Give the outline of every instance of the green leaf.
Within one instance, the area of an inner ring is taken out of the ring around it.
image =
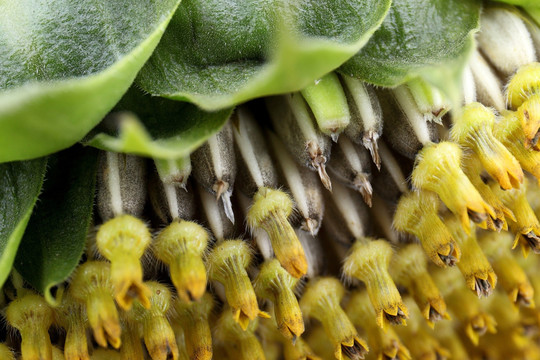
[[[232,113],[232,109],[227,109],[214,112],[206,112],[189,103],[174,101],[142,94],[138,89],[132,88],[114,110],[120,111],[110,115],[99,129],[104,131],[90,137],[85,144],[104,150],[129,153],[160,159],[176,159],[187,156],[206,141],[210,136],[220,130]]]
[[[226,108],[256,97],[299,90],[340,65],[358,51],[380,25],[390,6],[390,0],[306,0],[299,2],[290,2],[283,0],[228,1],[218,0],[185,0],[179,8],[158,47],[138,76],[137,82],[150,93],[174,99],[192,102],[207,110]]]
[[[138,1],[116,0],[0,0],[0,145],[0,162],[33,158],[54,152],[67,147],[79,140],[103,118],[123,95],[159,41],[180,0],[154,0]]]
[[[493,0],[495,1],[510,4],[526,7],[540,7],[538,0]]]
[[[42,185],[46,168],[46,158],[41,158],[30,161],[14,162],[0,164],[0,288],[2,287],[10,272],[21,240],[36,201],[40,192]]]
[[[49,168],[43,191],[29,222],[15,261],[15,268],[35,289],[44,294],[48,302],[52,304],[56,303],[54,296],[51,292],[52,288],[66,280],[78,264],[85,248],[86,239],[92,216],[97,165],[97,153],[95,149],[77,146],[73,148],[54,155],[49,158]]]
[[[341,72],[378,86],[394,87],[417,77],[421,77],[442,91],[455,103],[460,101],[462,71],[474,46],[473,36],[479,26],[480,1],[472,0],[395,0],[389,13],[381,26],[363,49],[340,68]]]

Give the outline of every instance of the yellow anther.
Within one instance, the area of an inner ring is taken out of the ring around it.
[[[151,235],[146,225],[140,220],[130,215],[122,215],[108,221],[100,226],[96,238],[96,244],[101,254],[106,258],[111,261],[111,280],[113,284],[116,301],[121,308],[128,311],[131,307],[134,299],[136,297],[145,308],[150,306],[148,298],[150,296],[149,291],[143,283],[143,271],[140,263],[140,259],[151,242]]]
[[[448,306],[454,318],[460,322],[466,335],[470,339],[473,344],[477,345],[480,337],[488,333],[495,333],[497,324],[494,317],[482,310],[481,304],[479,298],[466,288],[457,269],[446,269],[435,272],[433,276],[436,283],[441,290]]]
[[[277,259],[267,260],[261,267],[260,271],[255,281],[254,287],[258,297],[267,299],[273,302],[274,307],[275,321],[276,319],[278,329],[285,337],[294,341],[304,332],[304,323],[298,302],[294,293],[294,289],[298,281],[282,268]]]
[[[94,261],[89,261],[79,266],[72,279],[69,289],[69,295],[74,299],[86,307],[87,316],[96,341],[101,347],[107,347],[108,342],[115,348],[119,348],[121,344],[120,336],[121,330],[117,310],[113,298],[113,286],[110,277],[110,264],[106,262]]]
[[[337,279],[326,277],[321,278],[315,278],[310,280],[301,299],[300,304],[304,316],[314,318],[320,321],[324,328],[326,335],[330,340],[334,348],[334,355],[336,359],[341,360],[346,356],[353,360],[363,359],[368,350],[366,342],[360,338],[354,326],[341,307],[340,302],[345,293],[345,289]]]
[[[176,220],[159,233],[152,246],[153,251],[156,257],[169,266],[171,279],[177,291],[179,298],[187,302],[200,299],[206,291],[207,280],[206,269],[203,260],[203,256],[208,244],[209,236],[206,230],[201,226],[193,222],[181,220]]]
[[[257,316],[268,317],[269,315],[259,309],[256,296],[246,270],[251,260],[251,250],[245,241],[239,240],[226,240],[214,248],[208,256],[208,271],[210,278],[223,284],[225,288],[225,294],[229,305],[233,313],[234,320],[238,322],[243,329],[247,329],[250,320],[254,320]]]
[[[480,244],[488,257],[495,271],[498,275],[498,279],[502,287],[507,294],[510,300],[514,305],[519,306],[534,307],[534,289],[529,281],[525,272],[518,263],[511,253],[508,246],[512,239],[511,234],[507,233],[495,234],[497,233],[483,233],[480,239]]]
[[[57,309],[57,321],[66,331],[66,336],[64,346],[64,355],[67,360],[90,360],[88,349],[87,337],[86,333],[87,321],[86,311],[81,303],[72,298],[70,291],[65,296],[63,296],[62,303],[59,309]]]
[[[175,301],[174,308],[177,314],[178,323],[182,327],[184,335],[186,349],[190,359],[199,360],[208,360],[212,359],[213,352],[212,347],[212,340],[209,322],[208,318],[214,306],[214,300],[210,294],[206,293],[199,301],[187,303],[183,301]]]
[[[175,336],[167,317],[167,313],[172,302],[172,295],[170,290],[164,285],[153,281],[145,283],[151,294],[149,300],[151,306],[147,309],[140,304],[136,304],[129,315],[137,322],[142,325],[144,342],[152,360],[161,360],[178,359],[178,350]]]
[[[540,63],[534,62],[521,67],[511,79],[508,83],[506,93],[508,105],[516,112],[525,135],[525,147],[529,148],[536,145],[538,141],[540,125],[540,80]]]
[[[419,240],[427,256],[437,265],[442,267],[453,266],[459,261],[461,254],[459,247],[439,217],[438,213],[439,203],[438,197],[435,193],[427,191],[416,191],[401,196],[394,217],[394,226],[396,230],[410,233],[416,236]]]
[[[7,360],[15,360],[15,356],[11,349],[5,344],[1,343],[0,344],[0,359]]]
[[[490,109],[477,102],[466,105],[462,110],[460,115],[454,118],[454,123],[451,130],[451,139],[461,145],[469,148],[476,154],[482,165],[491,176],[498,181],[499,185],[504,189],[518,188],[523,181],[523,172],[519,163],[509,151],[494,136],[492,130],[495,123],[495,113]]]
[[[265,360],[265,355],[262,347],[254,332],[258,325],[258,321],[252,321],[247,328],[242,328],[236,319],[233,318],[233,312],[230,308],[225,308],[222,313],[216,324],[215,340],[219,345],[223,345],[229,359],[246,360]]]
[[[479,245],[476,236],[475,232],[468,234],[463,230],[457,217],[451,215],[446,218],[445,223],[460,247],[462,251],[461,261],[457,265],[460,271],[464,276],[467,287],[476,293],[478,297],[486,297],[490,295],[495,287],[497,282],[497,276]]]
[[[488,216],[484,222],[478,224],[479,227],[499,232],[508,229],[507,219],[515,221],[515,217],[512,211],[507,207],[503,203],[495,193],[494,193],[489,185],[485,183],[481,175],[483,168],[481,163],[477,156],[472,154],[463,161],[463,170],[484,200],[492,207],[495,213],[495,217]]]
[[[540,223],[534,212],[528,202],[526,195],[526,182],[520,190],[502,191],[495,189],[494,190],[506,206],[511,209],[515,216],[515,221],[509,220],[509,225],[511,230],[515,235],[514,244],[513,242],[512,248],[516,248],[520,244],[524,255],[526,258],[531,250],[535,253],[540,253]]]
[[[386,240],[372,240],[367,238],[363,238],[356,241],[344,263],[343,268],[343,272],[347,277],[361,280],[366,286],[368,294],[375,311],[377,323],[384,330],[389,323],[394,325],[405,324],[408,317],[408,311],[403,303],[399,292],[388,271],[388,267],[392,257],[393,251],[391,246]]]
[[[493,128],[494,134],[497,138],[512,154],[519,162],[522,168],[533,175],[540,180],[540,152],[529,150],[526,146],[524,133],[519,119],[516,112],[509,111],[503,112],[498,124]]]
[[[410,352],[403,344],[395,332],[390,326],[386,331],[382,330],[376,322],[375,313],[367,292],[363,291],[356,291],[351,297],[346,307],[346,311],[353,324],[358,328],[364,329],[372,354],[378,359],[382,360],[397,359],[404,360],[411,359]]]
[[[246,219],[248,224],[252,229],[261,228],[265,230],[268,234],[276,257],[284,268],[294,277],[299,278],[306,274],[308,266],[304,251],[288,219],[292,213],[294,205],[289,195],[280,190],[271,189],[266,187],[261,187],[253,198],[253,204],[249,210]]]
[[[412,181],[415,187],[437,193],[441,199],[451,211],[459,217],[463,227],[466,231],[470,231],[470,219],[478,223],[485,221],[488,216],[495,217],[494,211],[483,199],[467,177],[460,168],[461,164],[462,151],[458,145],[450,142],[442,142],[438,144],[427,144],[418,154],[415,163],[415,167],[412,173]]]
[[[21,346],[22,359],[27,360],[52,360],[52,346],[48,331],[54,320],[54,314],[52,309],[47,303],[43,297],[32,293],[27,293],[13,300],[8,306],[5,315],[9,325],[19,330],[22,339]]]
[[[401,248],[391,266],[391,273],[396,282],[406,287],[408,291],[412,296],[421,312],[422,316],[426,319],[429,325],[433,327],[435,322],[444,319],[449,319],[446,304],[439,290],[436,286],[428,272],[427,265],[427,260],[420,246],[416,244],[411,244]]]

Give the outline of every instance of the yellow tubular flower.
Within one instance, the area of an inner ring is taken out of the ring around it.
[[[460,322],[460,326],[474,345],[478,344],[479,338],[487,333],[495,333],[497,324],[493,316],[483,311],[479,298],[469,291],[466,287],[459,273],[456,269],[446,269],[437,271],[433,275],[434,279],[439,288],[442,291],[448,307],[451,312],[453,318]]]
[[[503,203],[499,198],[492,190],[490,186],[483,181],[481,174],[483,170],[481,162],[476,155],[472,154],[463,161],[463,170],[484,200],[492,207],[495,213],[495,217],[488,216],[484,222],[478,224],[479,227],[499,232],[508,229],[508,224],[506,218],[515,221],[515,217],[512,211],[507,207]]]
[[[66,360],[89,360],[90,358],[88,351],[87,337],[86,332],[87,323],[86,316],[86,312],[82,304],[74,300],[69,292],[63,296],[61,306],[57,309],[56,316],[58,322],[66,331],[66,336],[64,346],[64,355]]]
[[[534,307],[534,290],[525,273],[511,253],[508,246],[511,240],[511,234],[507,233],[498,234],[484,232],[479,240],[482,248],[488,257],[495,271],[498,275],[498,279],[502,287],[506,292],[511,302],[516,306]]]
[[[141,325],[133,319],[131,319],[127,313],[123,313],[122,320],[122,330],[123,328],[121,339],[122,341],[122,345],[120,349],[121,359],[139,360],[145,360],[145,352],[141,339],[143,337]]]
[[[488,216],[495,217],[495,213],[491,206],[484,201],[476,189],[461,169],[461,162],[462,152],[458,145],[450,142],[442,142],[438,144],[427,144],[417,155],[414,168],[412,174],[412,179],[413,185],[417,188],[432,191],[438,194],[441,199],[450,210],[460,218],[463,227],[468,233],[470,230],[470,219],[477,223],[485,221]]]
[[[372,304],[375,310],[377,323],[384,330],[389,323],[394,325],[405,324],[408,316],[408,310],[404,305],[398,290],[388,271],[388,267],[392,257],[393,251],[391,246],[386,240],[373,240],[366,238],[361,238],[356,241],[344,263],[343,270],[346,277],[360,279],[365,284]]]
[[[210,278],[223,284],[225,288],[225,295],[233,313],[233,319],[239,323],[241,327],[245,330],[249,324],[250,320],[254,320],[257,316],[266,317],[270,316],[259,309],[256,296],[252,285],[246,270],[251,260],[251,250],[245,241],[239,240],[226,240],[214,248],[209,255],[207,263]]]
[[[492,299],[490,299],[488,306],[488,311],[495,319],[497,323],[497,338],[501,339],[505,338],[505,343],[504,347],[514,349],[520,351],[524,350],[530,340],[522,330],[520,323],[520,313],[514,309],[510,309],[513,305],[503,293],[495,293]]]
[[[292,213],[294,206],[293,202],[289,196],[282,191],[263,187],[258,190],[253,199],[253,204],[248,211],[246,221],[251,229],[261,228],[265,230],[268,234],[276,257],[284,268],[294,277],[300,278],[306,274],[308,266],[304,251],[288,219]]]
[[[131,308],[134,298],[138,298],[139,301],[145,308],[150,306],[148,298],[150,296],[149,291],[143,283],[143,271],[140,263],[140,259],[151,242],[151,235],[144,222],[130,215],[121,215],[110,220],[100,226],[96,238],[96,243],[100,253],[111,262],[111,280],[114,287],[115,299],[119,306],[125,310],[129,310]]]
[[[422,316],[411,298],[407,297],[405,301],[407,305],[411,310],[411,318],[409,326],[405,327],[396,328],[396,331],[405,344],[410,350],[412,359],[446,359],[450,357],[448,349],[444,348],[434,336],[434,334],[432,330],[426,326],[426,323],[422,320]]]
[[[305,317],[314,318],[320,321],[324,328],[326,335],[330,340],[334,348],[334,355],[337,360],[343,360],[344,356],[348,356],[351,360],[363,359],[368,351],[368,347],[365,341],[359,338],[358,334],[354,326],[341,307],[340,302],[346,292],[341,283],[336,279],[328,277],[316,278],[310,280],[300,301],[300,306]]]
[[[94,351],[92,355],[91,360],[119,360],[128,359],[123,357],[122,358],[121,354],[116,351],[108,349],[99,348]]]
[[[356,291],[350,298],[346,307],[346,311],[353,324],[358,328],[363,328],[367,337],[371,352],[377,360],[382,360],[397,359],[404,360],[411,359],[410,352],[403,344],[392,328],[387,328],[385,331],[380,328],[375,319],[375,313],[370,301],[369,296],[366,291]]]
[[[150,308],[146,309],[140,304],[136,304],[129,315],[138,323],[142,325],[144,342],[152,360],[168,360],[170,359],[177,360],[179,355],[175,337],[171,326],[167,318],[167,314],[172,301],[172,295],[170,290],[164,285],[154,282],[145,283],[151,292],[150,301]]]
[[[254,321],[250,322],[248,327],[242,328],[235,318],[233,318],[233,312],[230,308],[225,308],[222,313],[216,324],[215,339],[218,345],[222,345],[227,354],[229,359],[246,360],[265,360],[265,355],[262,347],[254,332],[258,325],[258,321]]]
[[[436,337],[444,348],[448,349],[453,359],[469,359],[469,354],[468,356],[467,350],[464,345],[458,334],[457,323],[453,320],[449,321],[442,321],[437,324],[437,329],[434,333]]]
[[[54,314],[52,309],[46,302],[44,298],[36,294],[28,293],[18,297],[8,305],[5,313],[6,319],[9,325],[19,330],[22,339],[21,346],[22,359],[27,360],[52,360],[52,346],[48,331],[54,320]]]
[[[500,186],[504,189],[518,188],[523,181],[523,172],[519,163],[514,157],[493,135],[492,130],[495,123],[495,116],[494,111],[476,102],[467,105],[462,109],[460,115],[453,118],[454,122],[451,131],[451,139],[460,145],[471,149],[476,155],[486,170],[493,178],[497,180]]]
[[[526,148],[535,147],[539,139],[540,119],[540,80],[540,63],[534,62],[521,67],[511,79],[508,84],[506,89],[507,103],[512,109],[516,111],[518,117],[525,136],[525,144]]]
[[[430,327],[434,327],[434,322],[444,319],[450,319],[447,313],[446,304],[439,290],[436,286],[428,272],[427,265],[427,260],[422,250],[418,244],[409,244],[401,249],[396,255],[391,267],[391,273],[396,282],[406,287],[408,291],[415,301],[423,316]]]
[[[427,256],[437,265],[442,267],[453,266],[459,261],[461,255],[461,251],[448,230],[438,216],[439,201],[437,195],[429,191],[424,191],[420,190],[406,194],[401,196],[394,217],[394,221],[393,225],[396,230],[413,234],[418,238]]]
[[[208,244],[209,236],[206,230],[201,226],[194,222],[181,220],[175,220],[161,232],[159,234],[152,245],[153,252],[158,259],[169,266],[171,279],[177,291],[179,298],[186,302],[200,299],[206,291],[207,279],[206,269],[203,260],[203,256]]]
[[[94,337],[97,343],[102,347],[106,347],[109,342],[114,348],[118,349],[121,344],[120,336],[121,330],[117,310],[113,298],[113,286],[110,276],[110,263],[99,261],[89,261],[79,266],[74,275],[70,284],[69,293],[74,299],[85,306],[89,323],[93,331]]]
[[[323,326],[319,323],[313,323],[310,327],[309,333],[307,337],[307,341],[311,348],[320,356],[324,359],[332,359],[334,356],[334,349],[333,345],[329,339]]]
[[[486,297],[490,295],[495,287],[497,282],[497,276],[478,243],[475,231],[468,235],[461,227],[459,221],[455,216],[448,216],[446,219],[446,224],[462,250],[463,254],[459,263],[458,267],[465,279],[467,287],[476,293],[478,297]]]
[[[178,300],[174,302],[174,308],[177,314],[178,322],[183,330],[187,352],[190,359],[197,360],[211,360],[213,355],[212,346],[212,340],[209,322],[208,318],[214,306],[214,299],[208,292],[197,302],[192,302],[188,303]]]
[[[283,342],[283,354],[285,360],[322,360],[322,358],[318,356],[313,351],[305,340],[299,337],[294,344],[289,341]]]
[[[540,253],[540,223],[534,212],[528,202],[526,196],[526,182],[522,188],[523,189],[507,191],[494,190],[506,206],[512,210],[515,216],[516,221],[509,220],[509,224],[510,228],[515,235],[514,242],[512,248],[516,248],[520,244],[524,255],[526,258],[531,250],[535,253]]]
[[[286,338],[290,339],[294,342],[304,331],[304,324],[301,311],[296,297],[294,293],[294,289],[298,281],[282,268],[277,258],[265,262],[261,267],[254,286],[256,293],[259,297],[273,301],[275,318],[278,329]]]
[[[521,126],[520,121],[516,113],[511,111],[506,111],[501,113],[502,116],[496,125],[493,130],[495,136],[512,154],[519,162],[522,168],[540,180],[540,152],[529,150],[526,146],[525,139],[525,135]]]

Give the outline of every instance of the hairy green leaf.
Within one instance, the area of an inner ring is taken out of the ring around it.
[[[128,88],[138,72],[159,41],[180,0],[155,0],[137,1],[115,0],[7,0],[0,3],[0,162],[32,158],[57,151],[73,144],[93,128],[118,101]]]
[[[66,280],[78,264],[85,248],[86,239],[92,216],[97,165],[97,150],[78,146],[54,155],[49,158],[49,168],[43,191],[28,224],[15,261],[15,268],[34,288],[44,294],[48,302],[55,304],[55,299],[50,289]]]
[[[111,114],[97,130],[97,134],[92,133],[85,143],[103,150],[130,153],[160,159],[176,159],[187,156],[206,141],[211,135],[220,130],[232,113],[232,109],[227,109],[214,112],[206,112],[189,103],[174,101],[162,98],[145,95],[133,87],[123,98],[116,108],[117,112]]]
[[[473,36],[479,26],[480,1],[474,0],[395,0],[389,13],[382,25],[375,33],[366,46],[340,68],[341,72],[378,86],[391,87],[397,86],[417,77],[421,77],[442,90],[455,102],[459,97],[462,71],[474,46]]]
[[[45,158],[41,158],[30,161],[23,161],[0,164],[0,289],[10,273],[21,240],[42,186],[47,162]]]
[[[306,0],[295,2],[280,0],[231,1],[213,0],[184,0],[171,22],[160,44],[138,76],[138,83],[150,93],[174,99],[192,102],[204,109],[211,110],[226,108],[256,97],[299,90],[340,65],[361,48],[380,24],[389,9],[390,0]]]

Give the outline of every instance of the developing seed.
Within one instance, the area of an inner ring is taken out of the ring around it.
[[[499,112],[506,110],[506,103],[503,94],[502,85],[499,79],[496,75],[493,70],[478,50],[475,50],[471,56],[469,63],[475,82],[477,97],[479,102],[486,105],[494,108]]]
[[[324,207],[323,194],[318,181],[313,173],[297,165],[283,146],[280,140],[272,133],[268,133],[274,154],[286,184],[291,193],[295,203],[295,209],[297,209],[302,219],[300,225],[303,230],[308,231],[313,235],[317,234],[320,228],[324,212]]]
[[[232,238],[235,234],[235,228],[233,224],[227,216],[224,207],[219,205],[214,196],[203,188],[199,186],[198,191],[206,221],[213,235],[218,242],[220,242],[228,238]],[[247,200],[249,203],[249,198],[244,196]]]
[[[494,66],[506,76],[512,75],[521,66],[536,61],[535,50],[529,33],[521,17],[512,11],[496,7],[486,7],[481,14],[481,30],[478,35],[477,40],[480,48]]]
[[[297,163],[307,167],[317,172],[323,185],[329,190],[333,188],[329,177],[326,171],[326,165],[331,153],[331,140],[321,132],[316,126],[311,113],[300,93],[294,93],[292,94],[267,98],[266,101],[267,108],[275,130]]]
[[[155,166],[159,175],[160,180],[166,185],[170,185],[175,187],[179,187],[185,189],[187,182],[192,171],[192,167],[190,155],[176,159],[154,159]]]
[[[194,152],[191,156],[193,163],[193,176],[197,180],[198,184],[208,192],[214,195],[217,201],[221,200],[222,205],[229,220],[234,224],[235,220],[231,200],[236,174],[236,161],[234,152],[232,128],[228,121],[221,130],[209,138],[206,143]]]
[[[351,114],[351,120],[344,133],[354,142],[358,144],[362,144],[370,153],[374,163],[380,171],[380,160],[378,150],[378,140],[382,134],[383,130],[383,120],[381,106],[373,88],[367,84],[355,78],[341,74],[341,79],[345,85],[343,88],[345,92]]]
[[[164,224],[168,224],[174,220],[182,219],[185,220],[191,220],[195,218],[196,210],[196,203],[194,199],[194,194],[192,186],[188,183],[183,187],[176,186],[172,184],[167,184],[161,181],[156,172],[153,172],[150,177],[149,188],[149,197],[152,208],[160,221]]]
[[[302,95],[311,108],[320,130],[325,134],[331,137],[333,141],[337,142],[339,136],[343,130],[347,127],[350,122],[350,114],[345,93],[336,74],[331,72],[321,78],[305,88],[301,91]]]
[[[345,135],[340,137],[339,141],[333,148],[333,156],[329,163],[329,169],[334,176],[348,186],[361,194],[366,204],[371,207],[373,190],[370,182],[371,176],[371,171],[369,158],[366,150],[352,143],[348,137]]]

